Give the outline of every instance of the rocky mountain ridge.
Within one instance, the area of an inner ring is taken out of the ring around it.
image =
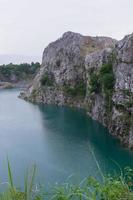
[[[45,49],[43,54],[42,65],[33,82],[33,84],[25,93],[21,94],[21,98],[35,102],[40,102],[49,104],[53,104],[75,106],[85,108],[90,116],[101,123],[109,129],[110,133],[120,139],[123,144],[129,148],[133,148],[133,99],[133,34],[126,36],[123,40],[119,41],[106,37],[97,37],[83,36],[77,33],[67,32],[59,39],[51,44]]]

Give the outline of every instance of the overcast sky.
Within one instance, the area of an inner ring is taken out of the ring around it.
[[[53,41],[59,37],[65,32],[69,30],[71,31],[78,32],[84,35],[90,35],[94,36],[99,35],[109,36],[113,37],[117,39],[121,39],[125,35],[133,32],[133,0],[0,0],[0,54],[17,54],[33,56],[42,56],[42,52],[49,42]]]

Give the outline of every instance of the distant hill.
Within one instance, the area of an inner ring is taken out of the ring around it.
[[[31,56],[17,55],[0,55],[0,65],[12,63],[15,64],[27,63],[36,62],[41,62],[41,55],[40,57],[38,56]]]
[[[0,89],[8,89],[16,87],[23,88],[28,88],[31,84],[32,81],[39,70],[40,68],[40,63],[38,62],[31,62],[30,64],[26,63],[20,64],[12,64],[12,63],[5,65],[0,65]]]

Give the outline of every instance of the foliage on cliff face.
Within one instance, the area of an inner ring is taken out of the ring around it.
[[[110,93],[110,95],[113,91],[114,83],[114,76],[113,72],[112,65],[111,63],[106,63],[108,64],[104,64],[101,68],[99,72],[100,73],[95,73],[94,71],[91,75],[90,80],[90,92],[94,92],[97,93],[101,90],[104,89],[102,90],[106,93]]]
[[[112,64],[110,63],[103,65],[100,70],[100,78],[101,84],[106,94],[106,92],[112,93],[114,85],[114,76],[112,66]]]
[[[79,96],[80,97],[85,97],[86,91],[86,85],[82,79],[81,81],[79,81],[73,86],[66,84],[64,84],[64,92],[68,95],[75,97]]]
[[[103,65],[102,66],[99,72],[93,72],[90,77],[89,87],[90,93],[95,92],[96,94],[100,93],[104,96],[106,104],[107,110],[110,111],[111,111],[112,103],[112,97],[114,85],[115,81],[113,71],[112,63],[107,63]]]
[[[115,83],[114,77],[112,63],[108,63],[108,64],[103,65],[100,70],[100,79],[102,87],[102,89],[105,95],[106,108],[108,112],[111,112],[112,108],[112,97],[114,86],[114,81]]]
[[[90,84],[90,93],[95,92],[95,93],[99,93],[100,89],[99,75],[95,73],[92,73],[90,79],[89,86]]]
[[[53,86],[54,83],[54,79],[53,78],[50,74],[46,73],[41,77],[41,80],[40,81],[42,86]]]

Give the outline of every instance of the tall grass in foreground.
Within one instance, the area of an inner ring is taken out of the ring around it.
[[[8,160],[8,182],[7,187],[5,192],[1,192],[0,195],[0,200],[46,200],[44,199],[51,200],[133,200],[132,183],[133,185],[132,179],[133,181],[133,170],[129,168],[126,168],[120,175],[112,177],[113,176],[106,176],[101,177],[103,178],[102,182],[101,182],[97,180],[93,177],[89,177],[85,180],[80,183],[81,184],[75,185],[65,183],[59,186],[56,185],[55,187],[51,188],[49,188],[49,192],[44,191],[42,195],[41,188],[36,190],[34,183],[35,177],[36,169],[35,165],[30,171],[27,171],[27,174],[24,179],[24,191],[20,190],[22,189],[17,189],[17,188],[14,184],[13,177],[11,169],[10,163]]]

